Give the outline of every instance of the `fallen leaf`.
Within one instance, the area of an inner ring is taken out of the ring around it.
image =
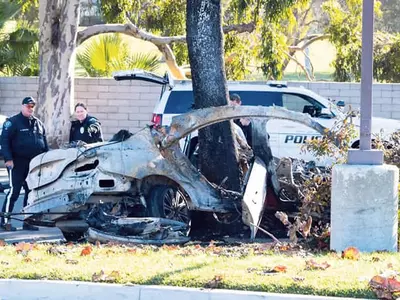
[[[78,262],[77,260],[68,259],[64,262],[67,264],[71,264],[75,265],[79,263]]]
[[[137,249],[135,248],[131,248],[127,249],[128,254],[129,253],[136,254],[137,253]]]
[[[213,279],[207,282],[204,287],[206,288],[213,289],[218,288],[221,284],[223,280],[223,276],[221,275],[215,275]]]
[[[26,257],[22,260],[27,263],[33,262],[32,261],[32,259],[28,257]]]
[[[53,247],[49,247],[46,252],[49,254],[54,255],[62,255],[66,253],[66,249],[58,247],[52,246]]]
[[[105,274],[103,270],[102,270],[98,273],[94,273],[92,276],[92,281],[95,282],[103,281],[105,277]]]
[[[303,277],[293,277],[292,279],[296,282],[302,282],[306,279]]]
[[[3,261],[1,261],[0,264],[3,265],[9,265],[9,262]]]
[[[16,245],[15,244],[15,249],[17,253],[21,253],[24,256],[26,256],[30,250],[31,251],[33,248],[33,244],[21,242]]]
[[[372,257],[371,260],[373,262],[379,262],[380,260],[380,258],[378,257]]]
[[[119,281],[121,277],[119,271],[113,271],[106,277],[106,281],[109,282],[114,282]]]
[[[347,247],[342,253],[342,258],[346,259],[357,260],[360,258],[360,253],[358,249],[354,247]]]
[[[92,251],[92,247],[90,246],[86,246],[81,252],[80,256],[86,256],[90,255]]]
[[[164,245],[163,244],[162,249],[169,251],[172,251],[180,249],[179,248],[179,247],[175,245]]]
[[[399,281],[395,278],[388,278],[388,288],[390,292],[395,293],[399,293],[400,291],[400,281]]]
[[[94,273],[92,276],[92,281],[95,282],[115,282],[119,280],[120,279],[120,275],[119,271],[113,271],[108,275],[107,276],[103,270],[102,270],[98,273]]]
[[[304,225],[302,229],[303,235],[306,239],[307,237],[310,233],[311,228],[312,224],[312,218],[313,217],[309,216],[306,223]]]
[[[271,270],[274,272],[280,273],[285,272],[287,272],[287,267],[282,265],[278,265],[276,266]]]
[[[325,270],[330,267],[330,264],[326,263],[328,262],[318,263],[312,259],[307,261],[306,262],[306,269],[311,270]]]

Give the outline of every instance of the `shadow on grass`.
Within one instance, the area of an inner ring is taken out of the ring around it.
[[[171,271],[164,272],[156,275],[148,279],[147,279],[140,283],[140,284],[149,285],[170,285],[170,283],[166,283],[166,278],[167,280],[170,276],[182,273],[188,271],[198,270],[206,266],[207,266],[206,262],[201,264],[197,264],[189,267]],[[182,286],[178,283],[177,281],[177,285]]]
[[[367,288],[363,289],[350,289],[342,290],[336,289],[335,291],[324,289],[317,289],[313,287],[302,284],[295,283],[289,286],[278,286],[273,284],[265,285],[231,285],[222,283],[218,288],[222,289],[235,290],[249,291],[256,292],[264,292],[284,294],[295,294],[310,295],[314,295],[330,297],[343,297],[354,298],[373,299],[377,299],[376,295],[372,291]]]

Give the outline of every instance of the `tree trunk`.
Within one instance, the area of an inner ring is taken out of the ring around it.
[[[227,105],[228,101],[228,94],[223,56],[223,37],[221,19],[221,3],[217,0],[187,0],[187,39],[192,76],[193,90],[196,108],[201,108]],[[223,122],[208,127],[199,131],[199,166],[201,171],[206,177],[210,181],[219,185],[228,177],[223,187],[233,190],[240,191],[241,184],[237,153],[234,144],[232,127],[230,122]]]
[[[45,124],[49,146],[52,148],[58,148],[62,143],[67,141],[70,127],[70,117],[72,113],[74,90],[74,59],[79,18],[79,10],[80,0],[39,0],[39,7],[40,38],[39,43],[40,68],[38,102],[38,116]]]

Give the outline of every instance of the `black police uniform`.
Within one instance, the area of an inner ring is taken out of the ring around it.
[[[5,162],[13,160],[14,167],[8,171],[10,180],[10,189],[3,205],[2,212],[12,212],[20,193],[21,187],[24,187],[25,193],[23,206],[26,206],[29,192],[28,186],[25,181],[29,171],[29,164],[32,158],[44,152],[48,151],[48,146],[46,138],[44,125],[40,120],[33,116],[29,117],[25,117],[22,113],[20,113],[8,119],[3,125],[3,129],[1,139],[1,145]],[[1,226],[8,222],[8,218],[1,218]]]
[[[240,121],[240,119],[235,119],[234,122],[236,124],[241,128],[246,138],[247,143],[251,148],[252,146],[252,125],[251,121],[248,125],[243,125]]]
[[[70,142],[82,141],[89,144],[91,143],[102,142],[103,140],[100,122],[94,117],[87,115],[87,116],[82,123],[79,120],[71,122],[70,136],[69,141]]]

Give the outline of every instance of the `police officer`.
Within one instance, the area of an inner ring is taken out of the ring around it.
[[[252,125],[250,119],[246,118],[242,118],[238,119],[235,119],[234,122],[237,125],[241,128],[246,138],[246,140],[249,146],[252,147]],[[229,104],[233,106],[240,106],[242,103],[240,96],[237,94],[231,94],[230,97],[230,102]]]
[[[101,126],[99,121],[94,117],[88,115],[87,108],[84,103],[77,103],[75,106],[75,113],[77,120],[71,122],[70,136],[69,141],[71,143],[79,141],[82,141],[89,144],[103,141]]]
[[[41,153],[48,151],[48,146],[46,138],[45,129],[43,123],[37,118],[33,116],[33,113],[36,102],[32,97],[25,97],[22,102],[22,107],[20,113],[8,119],[3,125],[3,129],[1,139],[1,144],[6,167],[7,167],[10,184],[10,188],[2,208],[2,213],[9,213],[13,211],[13,207],[19,196],[21,187],[25,189],[25,193],[23,205],[26,207],[29,191],[26,181],[25,181],[29,171],[29,164],[32,158]],[[1,217],[1,227],[6,230],[16,230],[11,225],[10,220],[6,215]],[[37,227],[24,223],[23,230],[38,230]]]

